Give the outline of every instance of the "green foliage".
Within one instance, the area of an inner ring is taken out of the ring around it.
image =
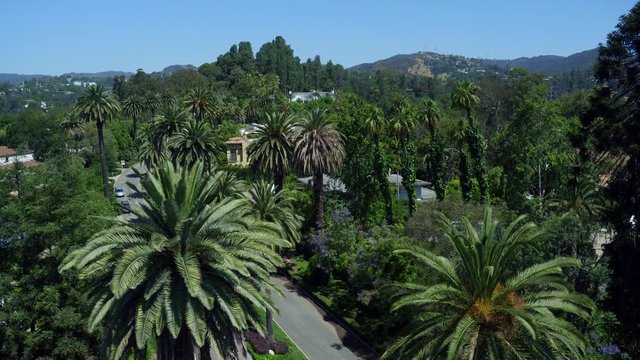
[[[489,208],[480,231],[476,230],[468,219],[463,218],[461,225],[455,225],[442,214],[437,224],[459,260],[459,265],[449,259],[415,246],[398,249],[393,253],[411,256],[419,264],[438,274],[439,284],[412,283],[398,284],[399,296],[393,305],[394,312],[403,309],[413,311],[412,321],[406,335],[398,339],[383,355],[382,359],[409,358],[419,359],[440,358],[454,359],[465,358],[553,358],[561,356],[584,358],[587,353],[585,336],[570,322],[553,314],[552,310],[570,314],[578,318],[589,319],[593,304],[588,297],[572,291],[564,279],[562,269],[581,265],[577,259],[557,258],[513,273],[508,263],[519,249],[536,244],[544,234],[531,223],[526,223],[524,217],[519,217],[500,232]]]
[[[142,350],[152,341],[156,341],[158,352],[175,353],[175,344],[186,340],[193,344],[189,353],[199,352],[205,343],[222,356],[239,351],[233,341],[241,331],[251,326],[262,329],[255,308],[274,310],[266,290],[277,291],[268,281],[268,275],[283,263],[280,256],[271,249],[275,246],[288,248],[289,243],[272,223],[257,220],[250,214],[249,203],[239,198],[238,184],[227,174],[219,171],[206,177],[202,164],[197,164],[189,168],[175,168],[166,162],[158,171],[142,181],[142,189],[135,189],[148,194],[142,208],[133,208],[138,222],[128,222],[115,219],[111,228],[95,234],[88,243],[65,258],[60,271],[76,269],[91,287],[93,310],[89,318],[90,330],[104,322],[106,336],[104,342],[112,357],[118,358],[121,352],[134,346]]]
[[[62,157],[54,159],[36,168],[23,169],[19,174],[12,174],[2,170],[0,216],[3,226],[0,235],[2,250],[0,257],[0,290],[3,299],[0,311],[0,357],[10,359],[58,358],[71,359],[97,359],[99,337],[88,333],[85,325],[90,309],[83,292],[77,286],[78,279],[74,273],[59,275],[54,271],[68,251],[81,244],[92,233],[105,227],[106,223],[99,216],[110,216],[114,214],[113,206],[93,186],[100,183],[99,175],[94,179],[77,158]],[[15,175],[20,176],[20,181],[8,187],[7,175],[15,179]],[[17,196],[9,195],[9,191],[18,191]]]

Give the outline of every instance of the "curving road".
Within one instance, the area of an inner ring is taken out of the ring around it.
[[[284,295],[281,297],[274,294],[273,299],[280,313],[274,315],[274,319],[310,360],[342,360],[372,359],[376,357],[371,354],[357,337],[347,331],[332,318],[332,316],[319,307],[301,290],[284,277],[278,276],[272,276],[272,282],[278,286]],[[130,183],[140,189],[140,179],[131,168],[127,168],[116,179],[114,186],[123,188],[130,203],[133,208],[144,202],[143,196],[132,189],[129,185]],[[134,214],[123,214],[124,218],[131,220],[136,219]],[[143,173],[145,167],[136,166]]]

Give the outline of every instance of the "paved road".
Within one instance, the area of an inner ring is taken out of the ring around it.
[[[277,322],[310,360],[342,360],[371,359],[375,358],[362,345],[360,341],[333,320],[330,315],[316,305],[292,283],[284,277],[274,276],[272,280],[284,294],[283,298],[274,294],[273,299],[280,313],[273,316]]]
[[[273,295],[274,301],[279,310],[279,314],[274,315],[275,320],[310,360],[345,360],[368,359],[373,358],[367,350],[362,347],[358,339],[349,333],[332,319],[329,315],[316,305],[302,292],[294,285],[284,277],[274,276],[271,280],[282,290],[284,297]],[[135,192],[127,183],[131,183],[140,189],[140,179],[131,168],[124,170],[115,182],[115,187],[123,187],[126,197],[134,208],[145,199],[140,194]],[[132,220],[136,218],[134,214],[123,214],[124,218]]]

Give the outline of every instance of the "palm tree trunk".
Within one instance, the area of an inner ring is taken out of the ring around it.
[[[105,198],[110,198],[110,189],[108,177],[105,150],[104,145],[103,124],[100,120],[96,124],[98,137],[98,141],[100,157],[102,175],[103,185],[103,193]]]
[[[271,310],[267,309],[266,312],[266,321],[267,339],[269,343],[269,344],[273,343],[275,339],[274,332],[274,325],[273,314]]]
[[[277,164],[274,168],[273,172],[274,184],[276,193],[282,191],[283,188],[284,172],[282,168],[282,164]]]
[[[324,222],[324,205],[323,182],[323,175],[322,171],[314,170],[313,181],[314,212],[314,221],[317,231],[322,231]]]
[[[134,141],[136,139],[137,127],[137,116],[133,116],[133,130],[132,137]]]

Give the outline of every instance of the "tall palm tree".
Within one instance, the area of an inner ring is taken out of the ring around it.
[[[114,219],[113,227],[95,234],[86,245],[67,256],[60,270],[77,269],[81,278],[89,283],[94,307],[88,319],[91,331],[103,322],[105,358],[120,359],[134,348],[144,350],[154,341],[158,359],[200,359],[203,353],[213,358],[229,358],[243,352],[242,330],[252,327],[262,330],[259,310],[275,310],[266,291],[278,291],[269,281],[269,274],[282,264],[281,257],[271,248],[290,246],[272,224],[256,220],[247,203],[237,192],[234,196],[222,196],[224,176],[217,172],[208,177],[202,164],[176,169],[167,161],[158,171],[142,181],[142,188],[137,190],[145,195],[146,203],[132,210],[139,217],[135,223]]]
[[[146,97],[145,98],[145,109],[150,113],[152,118],[155,117],[157,110],[161,108],[162,104],[162,100],[159,94],[157,93],[147,93]]]
[[[326,110],[315,109],[304,114],[297,123],[295,133],[296,142],[293,155],[294,161],[305,175],[311,173],[313,177],[314,221],[317,230],[321,231],[324,224],[324,209],[323,174],[339,171],[345,156],[344,143],[344,136],[336,129],[334,121],[329,117]]]
[[[295,122],[295,116],[283,113],[266,114],[264,121],[256,127],[255,140],[251,145],[249,149],[249,156],[253,164],[264,171],[271,171],[273,174],[273,179],[277,192],[282,191],[285,172],[288,167],[292,157],[294,145],[293,133]]]
[[[409,215],[412,215],[416,208],[415,180],[416,174],[415,168],[416,158],[416,151],[415,146],[411,140],[413,136],[417,123],[415,110],[413,106],[404,100],[400,100],[397,106],[395,115],[391,120],[391,124],[393,132],[397,140],[397,152],[399,168],[399,172],[402,177],[402,184],[407,194],[407,198]]]
[[[103,185],[103,194],[107,199],[110,195],[110,187],[108,179],[108,173],[105,154],[103,128],[107,121],[113,118],[121,110],[119,102],[108,93],[102,85],[94,85],[87,88],[83,96],[79,97],[75,109],[76,112],[83,121],[88,122],[93,122],[96,124],[101,165]]]
[[[71,112],[65,116],[60,125],[75,142],[76,144],[75,148],[76,154],[79,150],[79,142],[83,139],[86,134],[86,130],[84,125],[84,121],[78,117],[77,113]]]
[[[187,112],[181,107],[175,104],[168,104],[162,108],[161,113],[153,119],[153,121],[150,127],[151,136],[151,140],[155,147],[157,152],[160,152],[166,149],[168,140],[175,134],[179,132],[186,124],[188,117]]]
[[[192,166],[200,161],[204,164],[207,169],[210,169],[211,165],[225,153],[225,149],[223,145],[216,141],[213,131],[208,123],[194,120],[189,120],[182,129],[170,138],[168,144],[171,151],[174,163],[186,166]]]
[[[418,109],[418,117],[421,122],[426,125],[429,131],[432,141],[435,137],[435,132],[437,125],[440,120],[441,116],[440,110],[437,102],[432,99],[424,98],[420,103]]]
[[[375,113],[366,120],[366,126],[373,139],[375,148],[373,166],[374,175],[378,184],[380,192],[385,202],[385,214],[386,220],[389,225],[393,224],[393,204],[387,175],[388,169],[388,164],[385,160],[383,145],[381,138],[387,133],[389,125],[387,120],[379,109],[376,109]]]
[[[586,350],[585,338],[573,324],[557,314],[561,312],[588,320],[594,303],[586,296],[572,291],[565,280],[563,268],[580,266],[580,261],[570,258],[557,258],[514,273],[509,261],[524,247],[535,244],[545,233],[521,216],[504,229],[499,229],[490,209],[486,209],[483,227],[477,232],[467,219],[463,219],[463,229],[459,230],[444,215],[440,215],[439,226],[447,242],[451,244],[458,258],[456,262],[420,248],[408,247],[396,250],[400,254],[406,254],[439,275],[440,283],[433,285],[414,283],[399,285],[403,294],[393,305],[394,312],[401,309],[411,311],[413,321],[407,335],[399,339],[383,354],[383,359],[539,359],[584,358]]]
[[[203,88],[198,88],[190,89],[187,93],[184,100],[184,105],[188,112],[192,114],[194,118],[199,121],[202,121],[206,115],[208,115],[212,113],[214,109],[212,108],[214,103],[212,98],[212,94],[207,90]]]
[[[132,118],[133,122],[133,126],[132,137],[135,140],[137,132],[137,122],[142,116],[145,113],[146,107],[145,99],[143,97],[139,96],[132,95],[124,100],[122,104],[122,110],[124,115]]]
[[[425,157],[425,163],[427,166],[427,172],[430,176],[430,179],[433,183],[437,197],[440,201],[444,199],[445,186],[444,181],[444,156],[442,140],[436,137],[436,129],[441,117],[441,113],[437,102],[431,99],[425,98],[420,102],[418,110],[418,117],[423,124],[426,125],[429,131],[431,140],[429,152]]]
[[[451,94],[451,99],[452,107],[458,109],[465,111],[470,125],[472,121],[471,110],[479,104],[480,100],[478,94],[480,89],[477,85],[465,80],[457,85],[454,89]]]
[[[283,191],[277,192],[273,184],[263,181],[258,181],[253,183],[249,190],[245,195],[249,203],[253,214],[259,220],[273,223],[277,225],[283,238],[293,244],[299,242],[300,238],[300,230],[302,222],[302,218],[296,213],[291,204],[290,200]],[[272,342],[274,341],[273,313],[267,309],[266,317],[267,339]]]
[[[460,127],[464,135],[464,141],[461,145],[461,159],[460,164],[461,176],[461,187],[463,190],[463,198],[466,202],[470,197],[472,173],[477,180],[484,202],[488,201],[489,194],[486,176],[487,168],[483,137],[478,131],[473,121],[472,113],[472,109],[478,105],[480,100],[478,95],[480,88],[476,85],[465,80],[457,85],[451,93],[451,99],[452,107],[462,110],[466,112],[467,122],[466,127],[461,120]],[[473,166],[471,163],[473,159]]]

